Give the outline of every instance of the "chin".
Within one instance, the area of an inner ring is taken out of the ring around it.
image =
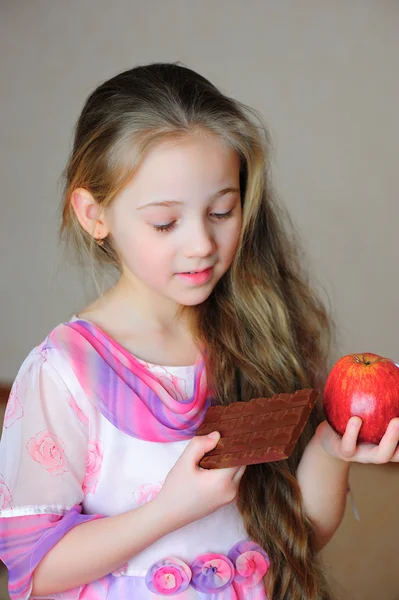
[[[192,297],[187,297],[179,299],[179,304],[189,307],[190,306],[197,306],[201,304],[207,300],[210,296],[215,288],[213,285],[211,289],[195,290],[197,291],[190,296]]]
[[[201,305],[203,303],[209,298],[210,294],[211,293],[204,295],[201,296],[201,298],[193,299],[190,301],[186,299],[179,302],[183,306],[189,307],[192,306],[192,307]]]

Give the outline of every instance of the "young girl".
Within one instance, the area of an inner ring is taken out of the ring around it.
[[[210,403],[229,403],[309,387],[322,389],[327,367],[330,325],[324,309],[301,273],[293,239],[287,233],[270,187],[268,137],[253,111],[220,93],[211,83],[191,70],[172,64],[156,64],[129,70],[102,84],[88,99],[77,125],[73,150],[66,171],[62,230],[93,260],[118,267],[118,283],[77,316],[55,328],[24,362],[14,383],[5,418],[0,459],[1,557],[9,570],[9,588],[12,599],[39,597],[68,600],[145,599],[174,596],[178,599],[229,600],[311,600],[331,598],[316,555],[340,524],[344,509],[350,460],[382,462],[398,459],[398,420],[392,421],[380,446],[356,445],[361,419],[352,418],[342,439],[314,416],[289,460],[244,468],[205,470],[198,466],[200,459],[218,443],[219,433],[194,437]]]

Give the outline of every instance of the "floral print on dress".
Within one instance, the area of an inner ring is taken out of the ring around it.
[[[154,483],[145,483],[139,486],[139,488],[133,492],[133,497],[135,501],[138,506],[145,504],[156,497],[162,488],[164,481],[160,482]]]
[[[11,492],[8,487],[3,476],[0,473],[0,510],[4,510],[11,509],[12,507],[12,500],[13,500]]]
[[[100,475],[103,458],[103,443],[99,440],[93,440],[88,442],[88,450],[86,462],[86,472],[83,484],[83,490],[86,494],[95,493]]]
[[[69,471],[69,465],[68,460],[65,454],[63,441],[57,436],[48,430],[45,430],[38,433],[27,442],[26,447],[29,454],[32,458],[47,470],[50,475],[57,476]]]
[[[185,380],[171,374],[172,373],[167,373],[167,376],[161,375],[158,376],[159,380],[171,396],[177,401],[183,401],[187,399],[188,395],[186,389],[186,382]]]
[[[177,401],[181,402],[187,400],[188,396],[186,385],[186,380],[178,377],[174,375],[165,368],[158,365],[153,365],[146,362],[141,363],[150,371],[155,371],[155,375],[160,382],[170,395]]]
[[[24,413],[23,407],[19,400],[18,395],[18,384],[19,383],[15,382],[12,388],[8,401],[6,411],[4,417],[4,427],[7,428],[11,427],[16,421],[23,417]]]

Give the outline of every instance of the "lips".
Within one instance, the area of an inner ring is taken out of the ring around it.
[[[212,265],[200,270],[188,271],[182,272],[179,274],[195,274],[202,273],[209,270],[213,268],[213,265]]]
[[[209,282],[212,277],[213,273],[213,266],[208,268],[200,271],[196,271],[186,272],[177,273],[177,277],[186,283],[190,285],[202,285]]]

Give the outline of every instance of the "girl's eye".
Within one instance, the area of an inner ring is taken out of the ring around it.
[[[167,224],[161,225],[153,225],[154,229],[157,231],[162,232],[166,232],[170,231],[174,228],[176,221],[172,221],[172,222]]]
[[[160,225],[153,225],[153,226],[156,231],[163,232],[168,232],[174,229],[175,225],[176,225],[176,221],[169,222],[171,223]],[[219,220],[228,219],[231,215],[232,217],[233,209],[231,209],[231,210],[225,213],[211,213],[211,216]]]
[[[225,219],[230,217],[231,215],[232,217],[233,209],[231,209],[231,210],[225,213],[212,213],[212,217],[213,216],[218,219]]]

